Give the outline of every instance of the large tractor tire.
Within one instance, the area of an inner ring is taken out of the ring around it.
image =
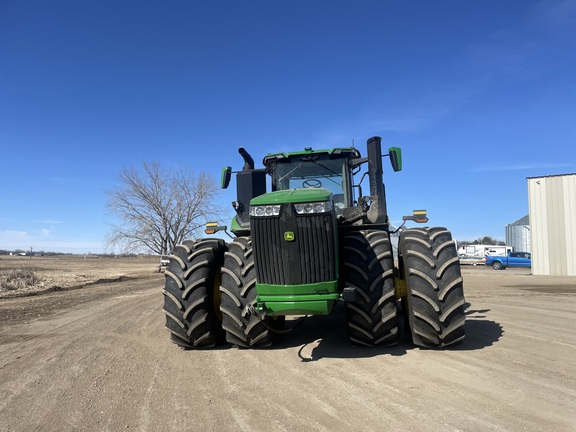
[[[164,306],[163,310],[166,317],[166,326],[174,343],[185,349],[194,348],[205,348],[214,346],[224,342],[224,333],[221,322],[219,287],[221,279],[221,269],[223,264],[226,245],[224,241],[219,239],[204,239],[199,241],[186,240],[175,248],[170,258],[170,262],[165,272]]]
[[[356,300],[346,302],[346,314],[350,339],[353,344],[368,346],[387,346],[397,344],[399,336],[394,277],[394,266],[392,249],[388,233],[384,231],[374,230],[368,230],[349,233],[343,239],[343,256],[345,280],[346,287],[355,287]]]
[[[221,308],[223,319],[222,325],[226,333],[226,340],[233,345],[246,348],[251,347],[265,347],[271,345],[275,337],[275,333],[271,330],[277,328],[279,322],[284,320],[275,320],[271,317],[263,316],[255,310],[256,296],[256,277],[250,237],[237,237],[229,245],[228,252],[226,252],[222,272],[222,280],[220,288]]]
[[[405,229],[399,239],[400,268],[401,274],[406,282],[407,296],[403,302],[411,336],[414,344],[424,347],[442,347],[458,343],[463,340],[465,319],[464,304],[463,281],[455,244],[449,231],[440,227]]]

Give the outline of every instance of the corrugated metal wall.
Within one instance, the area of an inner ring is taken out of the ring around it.
[[[540,275],[576,276],[576,174],[528,178],[529,211],[531,235],[532,257],[532,274]]]

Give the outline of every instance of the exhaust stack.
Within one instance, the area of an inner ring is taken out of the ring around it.
[[[255,169],[254,168],[254,161],[250,154],[242,147],[241,146],[238,150],[239,154],[244,158],[245,163],[243,167],[243,171],[247,171]]]
[[[376,136],[371,138],[367,142],[368,171],[370,187],[370,198],[371,202],[370,207],[367,213],[368,220],[372,223],[387,223],[388,221],[386,204],[385,191],[383,180],[382,155],[381,150],[381,138]]]

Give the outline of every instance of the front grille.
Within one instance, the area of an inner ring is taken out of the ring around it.
[[[285,205],[279,217],[267,218],[251,218],[252,241],[256,273],[258,283],[278,285],[291,285],[316,283],[336,280],[336,259],[334,221],[332,214],[307,215],[297,215],[292,209],[292,205]],[[283,234],[289,231],[294,233],[294,241],[286,241]]]

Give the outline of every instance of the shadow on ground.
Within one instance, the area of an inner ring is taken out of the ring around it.
[[[293,331],[281,336],[272,349],[283,349],[291,347],[300,347],[298,354],[302,362],[316,361],[325,358],[368,358],[378,356],[401,356],[414,349],[429,349],[415,347],[407,334],[403,330],[405,326],[400,312],[400,327],[401,335],[399,344],[390,347],[374,348],[355,346],[349,342],[346,323],[344,306],[341,302],[329,316],[316,316],[287,320],[286,328],[294,327]],[[499,340],[503,333],[501,325],[487,318],[488,309],[481,310],[473,309],[470,304],[466,304],[466,312],[467,318],[465,326],[466,336],[463,342],[458,345],[440,349],[457,351],[478,350],[491,346]]]

